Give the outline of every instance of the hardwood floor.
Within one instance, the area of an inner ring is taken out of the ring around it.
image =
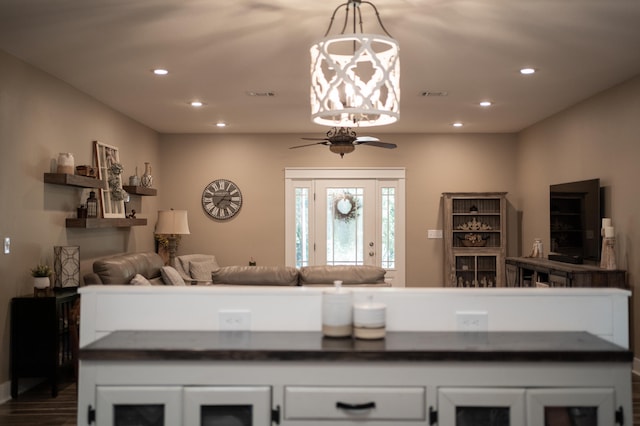
[[[19,398],[0,405],[0,425],[5,426],[71,426],[76,425],[76,406],[77,402],[76,385],[72,383],[65,383],[60,386],[58,398],[50,398],[50,388],[46,385],[41,385],[23,394]],[[633,426],[640,426],[640,375],[633,374],[632,379],[633,403]]]
[[[0,426],[76,426],[77,394],[75,383],[60,383],[59,392],[56,398],[51,398],[51,387],[47,384],[42,384],[22,394],[16,399],[0,405]]]

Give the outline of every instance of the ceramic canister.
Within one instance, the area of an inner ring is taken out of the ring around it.
[[[57,160],[57,173],[70,174],[74,174],[75,172],[74,161],[74,157],[72,153],[60,153]]]
[[[363,303],[355,303],[353,309],[353,315],[354,337],[361,339],[381,339],[385,337],[386,323],[386,306],[382,303],[375,303],[371,301]]]
[[[337,281],[334,288],[329,289],[323,292],[322,301],[322,331],[325,336],[332,337],[349,337],[352,333],[352,292],[341,287],[341,282]]]

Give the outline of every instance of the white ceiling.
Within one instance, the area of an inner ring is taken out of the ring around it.
[[[164,133],[250,133],[267,132],[324,133],[327,128],[311,123],[309,101],[309,47],[325,34],[332,11],[342,0],[0,0],[0,48],[63,80],[151,128]],[[515,132],[594,94],[640,74],[640,0],[374,0],[386,28],[400,44],[401,70],[401,119],[392,125],[367,129],[367,133],[460,132]],[[365,32],[381,33],[370,7],[362,4]],[[517,72],[524,65],[540,69],[536,75],[524,77]],[[249,97],[247,91],[274,91],[275,97]],[[421,97],[422,91],[447,91],[448,97]],[[164,77],[155,77],[151,68],[166,67],[171,73]],[[196,98],[206,103],[205,107],[195,110],[187,104]],[[487,110],[476,105],[485,98],[496,103]],[[466,124],[461,131],[449,125],[458,119]],[[221,119],[229,124],[222,131],[213,125]]]

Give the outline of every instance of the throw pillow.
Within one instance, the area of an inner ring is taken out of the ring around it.
[[[149,280],[142,275],[141,274],[136,274],[129,283],[133,285],[146,286],[150,286],[151,284]]]
[[[161,269],[161,275],[163,280],[166,285],[182,286],[186,285],[184,281],[176,269],[170,266],[163,266]]]
[[[200,281],[212,281],[212,271],[219,269],[219,267],[214,259],[209,260],[197,261],[192,260],[189,265],[189,271],[191,278]]]

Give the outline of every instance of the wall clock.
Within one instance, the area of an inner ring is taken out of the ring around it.
[[[242,195],[240,190],[237,185],[230,181],[225,179],[216,179],[207,185],[204,190],[202,196],[202,205],[206,213],[215,219],[222,220],[226,220],[231,218],[237,214],[242,205]]]

